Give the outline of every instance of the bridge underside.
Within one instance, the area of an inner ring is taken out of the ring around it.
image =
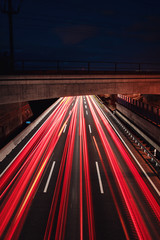
[[[89,95],[102,94],[131,94],[135,93],[150,94],[160,94],[160,75],[156,74],[117,74],[91,75],[85,74],[87,75],[57,75],[35,76],[31,75],[21,76],[0,76],[0,104],[4,104],[11,103],[29,101],[33,100],[48,99],[64,96]]]

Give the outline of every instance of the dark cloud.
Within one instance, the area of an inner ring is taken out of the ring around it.
[[[19,14],[13,16],[15,58],[30,58],[28,57],[47,59],[87,59],[115,61],[120,60],[133,61],[141,59],[148,61],[160,58],[160,17],[159,13],[160,5],[160,0],[121,0],[107,1],[101,0],[97,1],[85,0],[71,0],[67,1],[63,0],[46,0],[28,0],[23,2]],[[4,14],[0,14],[0,49],[4,50],[9,48],[9,35],[8,16]],[[22,49],[18,52],[16,49]]]
[[[148,42],[159,43],[160,41],[160,17],[158,16],[147,16],[146,18],[141,21],[135,23],[128,27],[127,28],[125,32],[124,31],[124,36],[128,36],[128,37],[136,39],[141,41]]]
[[[101,11],[102,15],[107,16],[115,16],[116,15],[116,11],[112,10],[103,10]]]
[[[87,25],[70,25],[68,26],[60,26],[55,28],[54,31],[64,44],[67,45],[76,44],[81,42],[85,40],[86,39],[93,37],[97,32],[97,28],[95,26]]]

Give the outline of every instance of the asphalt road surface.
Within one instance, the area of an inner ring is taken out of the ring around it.
[[[107,239],[160,239],[160,186],[159,179],[142,163],[140,158],[128,144],[125,138],[117,129],[115,125],[110,112],[106,110],[96,97],[92,96],[85,96],[81,97],[65,97],[56,105],[54,109],[28,142],[14,158],[10,157],[6,167],[5,159],[2,163],[2,168],[0,187],[1,200],[0,233],[1,239],[20,239],[25,240],[34,239],[65,239],[69,240],[96,239],[102,240]]]

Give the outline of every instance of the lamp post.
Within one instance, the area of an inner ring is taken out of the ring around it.
[[[9,26],[9,34],[10,50],[10,72],[14,72],[14,51],[13,34],[13,26],[12,15],[14,14],[18,14],[21,6],[22,0],[20,0],[18,6],[17,5],[16,9],[17,10],[13,9],[12,2],[12,0],[3,0],[5,1],[1,1],[1,4],[0,9],[2,13],[4,13],[8,14]]]

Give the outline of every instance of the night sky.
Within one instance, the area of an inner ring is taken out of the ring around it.
[[[99,1],[61,0],[23,0],[21,6],[19,14],[13,16],[15,59],[41,59],[64,60],[121,61],[152,62],[160,62],[160,0],[123,0]],[[0,53],[7,51],[9,52],[9,36],[8,17],[5,13],[0,13]],[[16,0],[12,0],[15,9],[20,1]],[[2,7],[5,0],[1,0],[0,3]]]

